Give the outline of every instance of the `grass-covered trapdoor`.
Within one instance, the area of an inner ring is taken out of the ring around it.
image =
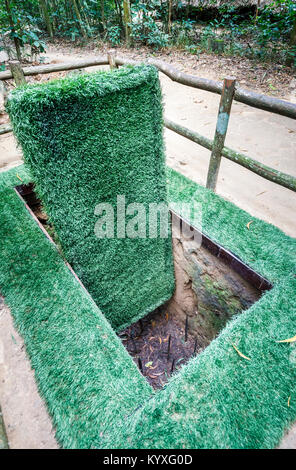
[[[108,232],[111,238],[98,238],[94,231],[99,218],[95,208],[100,203],[111,204],[114,210],[114,222],[119,219],[117,211],[118,195],[121,204],[142,203],[147,211],[149,203],[161,203],[166,201],[166,189],[162,131],[162,110],[160,86],[156,69],[150,66],[139,66],[114,71],[82,75],[35,86],[25,86],[14,91],[9,99],[8,108],[15,134],[23,149],[24,159],[31,172],[38,191],[53,224],[66,258],[115,329],[119,329],[153,310],[171,297],[174,285],[171,238],[148,238],[148,216],[146,231],[143,237],[125,238],[125,229],[115,223],[114,233]],[[136,213],[125,216],[127,221],[132,223]]]

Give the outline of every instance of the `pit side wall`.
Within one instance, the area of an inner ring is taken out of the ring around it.
[[[181,234],[175,234],[173,228],[173,247],[176,287],[173,297],[167,302],[166,311],[172,314],[179,325],[183,329],[187,316],[189,331],[197,339],[200,347],[204,348],[215,338],[233,316],[238,314],[247,309],[260,298],[261,292],[254,287],[228,265],[214,255],[197,241],[193,240],[188,240]]]

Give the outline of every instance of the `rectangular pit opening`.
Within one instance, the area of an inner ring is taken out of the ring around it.
[[[176,284],[176,289],[174,295],[168,302],[118,333],[123,344],[139,368],[141,372],[153,388],[158,389],[163,387],[171,375],[187,363],[189,359],[203,351],[225,326],[232,317],[247,309],[260,298],[263,291],[268,290],[272,287],[271,283],[254,271],[233,254],[217,244],[204,234],[201,235],[201,246],[194,240],[185,240],[182,235],[173,237],[173,250]],[[57,240],[55,236],[54,227],[49,223],[48,218],[34,190],[34,184],[16,186],[16,191],[50,240],[56,244]],[[182,220],[182,224],[188,225],[186,221]]]

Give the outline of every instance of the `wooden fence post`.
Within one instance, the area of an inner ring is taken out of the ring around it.
[[[123,17],[124,21],[125,37],[126,46],[129,47],[132,45],[133,39],[132,41],[131,30],[131,26],[132,20],[131,13],[130,0],[123,0]]]
[[[113,52],[108,52],[108,56],[107,54],[109,65],[111,70],[117,68],[117,66],[115,60],[115,56]]]
[[[0,113],[4,111],[8,96],[8,91],[6,85],[4,81],[0,80]]]
[[[236,80],[232,78],[224,78],[224,83],[220,101],[218,116],[217,120],[216,129],[210,161],[208,170],[206,187],[214,191],[215,191],[216,187],[217,181],[221,160],[222,152],[224,145],[226,135],[227,131],[230,112],[235,90],[235,86]]]
[[[22,85],[26,83],[26,80],[21,65],[19,61],[13,60],[15,61],[9,61],[9,66],[13,77],[17,86]]]

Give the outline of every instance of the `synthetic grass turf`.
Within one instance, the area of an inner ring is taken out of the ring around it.
[[[203,231],[236,253],[242,260],[274,282],[275,286],[248,310],[230,321],[216,340],[172,377],[165,389],[156,393],[149,387],[116,337],[107,321],[67,269],[52,245],[48,242],[11,188],[20,183],[16,173],[26,182],[33,180],[22,166],[0,175],[0,226],[1,242],[0,286],[24,340],[33,365],[40,390],[46,401],[56,427],[58,440],[65,447],[146,448],[270,448],[276,446],[289,425],[296,420],[296,343],[277,343],[276,341],[294,336],[296,327],[296,242],[275,227],[259,220],[172,170],[167,171],[169,201],[196,199],[203,206]],[[236,345],[251,361],[241,358],[231,344]],[[249,232],[245,224],[253,219]]]
[[[57,439],[64,447],[77,448],[90,448],[99,442],[101,447],[110,441],[121,425],[124,425],[135,408],[152,394],[152,390],[126,351],[109,323],[89,295],[80,285],[66,266],[57,250],[44,235],[25,208],[23,203],[11,188],[1,189],[0,196],[0,217],[1,251],[0,280],[1,292],[13,312],[15,323],[26,344],[26,350],[30,358],[40,392],[46,402],[55,427]],[[14,184],[20,181],[14,176]]]
[[[98,203],[111,203],[116,217],[117,195],[125,195],[126,206],[131,203],[142,203],[147,211],[149,203],[166,203],[165,170],[162,131],[162,106],[158,72],[152,66],[137,66],[113,71],[79,75],[74,77],[18,88],[9,96],[8,109],[16,137],[22,147],[25,161],[31,171],[39,194],[57,234],[66,258],[115,329],[119,330],[152,311],[170,298],[174,290],[174,277],[171,238],[97,238],[94,229],[99,216],[94,214]],[[127,222],[134,217],[135,213],[126,217]],[[146,231],[148,236],[149,221],[147,217]]]

